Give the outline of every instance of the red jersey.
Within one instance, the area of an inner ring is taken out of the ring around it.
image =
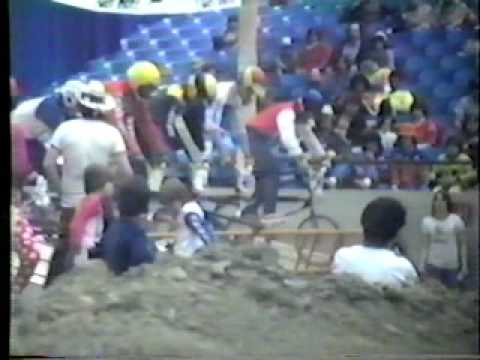
[[[289,102],[285,102],[270,106],[265,109],[259,113],[252,119],[248,122],[247,127],[254,129],[259,133],[273,137],[279,136],[279,131],[277,123],[277,118],[280,113],[284,110],[293,110],[294,103]]]

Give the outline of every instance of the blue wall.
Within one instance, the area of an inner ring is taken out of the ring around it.
[[[10,0],[10,52],[11,72],[19,81],[25,90],[26,95],[33,96],[39,94],[54,81],[62,81],[74,74],[84,70],[87,61],[106,55],[112,54],[120,49],[119,40],[137,29],[137,25],[143,23],[150,23],[160,20],[161,16],[138,16],[95,13],[51,2],[50,0]]]

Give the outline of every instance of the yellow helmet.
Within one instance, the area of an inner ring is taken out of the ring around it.
[[[181,86],[177,84],[173,84],[167,87],[166,93],[167,95],[175,98],[179,101],[182,101],[184,96],[184,92]]]
[[[145,86],[158,86],[161,81],[161,77],[159,69],[153,63],[146,61],[138,61],[131,66],[127,71],[127,76],[129,81],[132,85],[136,87]]]
[[[217,82],[216,77],[209,73],[200,73],[202,74],[193,75],[189,78],[188,85],[188,91],[190,97],[194,97],[198,96],[205,97],[212,99],[216,97],[217,91]]]

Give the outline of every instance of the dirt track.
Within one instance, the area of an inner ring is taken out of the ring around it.
[[[232,358],[235,354],[246,359],[333,359],[338,354],[432,354],[475,353],[478,348],[478,292],[460,293],[447,291],[434,283],[401,291],[385,291],[368,286],[352,278],[335,278],[331,276],[296,278],[277,265],[278,255],[274,250],[263,247],[220,245],[193,260],[166,258],[157,264],[146,267],[142,273],[134,272],[114,279],[100,262],[63,277],[47,291],[34,292],[14,301],[11,343],[12,354],[37,354],[110,357],[114,359],[169,356],[181,356],[194,359]]]

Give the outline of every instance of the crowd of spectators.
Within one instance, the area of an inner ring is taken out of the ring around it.
[[[473,175],[477,167],[478,137],[478,80],[471,80],[469,87],[469,93],[452,105],[455,118],[445,118],[433,110],[430,98],[424,97],[413,88],[407,72],[396,64],[397,50],[391,43],[391,38],[400,34],[434,28],[440,31],[455,29],[470,31],[478,30],[478,14],[472,6],[462,1],[447,1],[437,4],[415,1],[395,4],[371,0],[363,0],[354,6],[345,8],[341,16],[342,26],[348,27],[346,40],[340,43],[333,41],[326,28],[309,28],[305,38],[283,37],[279,55],[275,62],[263,64],[269,71],[272,83],[279,84],[290,77],[303,78],[309,88],[320,92],[331,110],[327,116],[320,108],[315,115],[316,125],[315,131],[325,147],[350,160],[383,160],[390,162],[391,166],[359,166],[340,162],[328,172],[330,184],[337,186],[355,186],[361,183],[376,187],[399,189],[432,189],[439,186],[462,190],[475,186],[476,180]],[[438,161],[462,161],[466,163],[462,169],[470,174],[467,180],[461,180],[456,174],[453,186],[450,181],[444,181],[428,163]],[[469,40],[464,50],[479,56],[473,40]],[[272,99],[280,98],[285,95],[273,90]],[[452,143],[460,144],[453,153]],[[377,147],[374,152],[368,149],[373,146]],[[408,162],[412,164],[394,163],[392,162]]]

